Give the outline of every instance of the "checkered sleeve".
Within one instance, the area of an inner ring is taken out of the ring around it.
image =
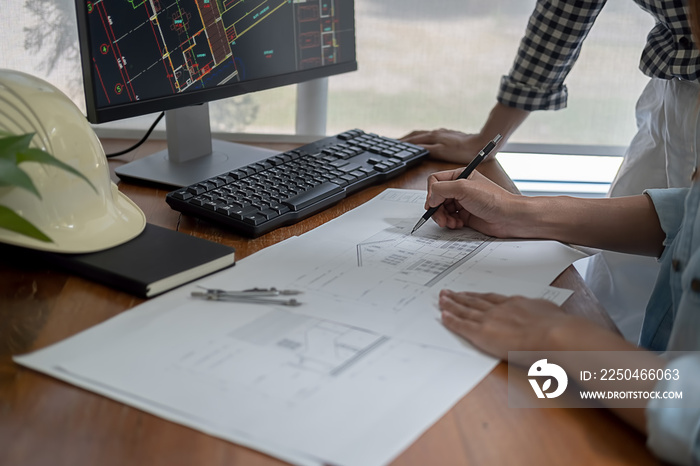
[[[682,0],[635,0],[641,8],[650,13],[656,19],[656,24],[647,37],[647,43],[642,53],[640,68],[646,75],[666,79],[678,78],[691,81],[697,81],[700,77],[700,54],[693,40],[689,22],[686,2]]]
[[[522,40],[510,73],[502,78],[498,98],[501,104],[530,111],[537,110],[554,110],[566,107],[568,93],[564,81],[578,57],[584,40],[607,0],[574,1],[568,0],[538,0],[534,11],[530,18],[525,35]]]

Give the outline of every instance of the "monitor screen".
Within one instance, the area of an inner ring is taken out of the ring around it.
[[[166,115],[170,152],[179,150],[171,148],[171,127],[179,123],[189,133],[199,132],[195,123],[206,119],[205,131],[209,131],[208,109],[196,106],[215,100],[270,88],[309,81],[357,69],[355,50],[354,1],[348,0],[76,0],[88,119],[97,123],[152,113],[186,108],[186,115]],[[171,153],[169,163],[189,163],[188,153],[176,159]],[[211,137],[187,134],[185,146],[193,139]]]

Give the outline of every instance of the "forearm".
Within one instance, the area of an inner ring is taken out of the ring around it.
[[[651,201],[647,195],[629,196],[631,197],[589,199],[561,196],[516,198],[513,208],[512,220],[507,233],[513,237],[551,239],[568,243],[628,253],[646,255],[658,257],[662,253],[665,235],[659,223],[658,217]]]
[[[496,154],[505,144],[518,127],[523,123],[530,113],[529,111],[507,106],[498,102],[493,108],[479,134],[484,145],[494,138],[499,133],[502,137],[492,154]]]
[[[495,154],[500,150],[512,134],[528,116],[529,112],[512,107],[508,107],[498,103],[492,110],[479,135],[485,145],[499,133],[502,137],[492,154]],[[477,169],[488,178],[508,191],[514,193],[519,194],[520,192],[510,177],[505,171],[494,155],[487,158]]]

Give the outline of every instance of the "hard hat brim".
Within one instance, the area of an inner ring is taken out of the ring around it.
[[[88,253],[106,249],[120,245],[136,237],[144,230],[146,223],[145,215],[137,205],[125,195],[118,191],[114,185],[113,195],[114,207],[107,212],[100,218],[90,221],[90,234],[78,234],[69,228],[61,229],[45,232],[52,240],[52,242],[45,242],[4,229],[0,229],[0,242],[22,247],[46,251],[64,253]]]

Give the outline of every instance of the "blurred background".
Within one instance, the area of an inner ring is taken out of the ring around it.
[[[479,130],[494,102],[501,76],[508,73],[535,0],[442,0],[434,3],[421,0],[355,0],[358,71],[329,78],[327,134],[355,128],[397,138],[414,129],[431,129],[443,127],[470,132]],[[630,0],[618,0],[607,4],[587,39],[579,60],[567,80],[569,91],[569,107],[559,111],[535,112],[512,138],[511,142],[535,144],[534,156],[541,152],[566,152],[547,149],[565,144],[591,146],[590,154],[600,153],[594,146],[626,147],[635,130],[634,105],[648,79],[638,69],[639,57],[654,20]],[[84,110],[84,102],[73,0],[28,0],[1,3],[0,10],[0,67],[25,71],[43,78],[60,88]],[[266,135],[295,133],[296,85],[218,101],[210,105],[212,131]],[[518,158],[501,153],[500,158],[513,177],[592,182],[593,190],[604,192],[620,161],[618,157],[569,157],[553,161]],[[156,117],[151,115],[102,125],[133,130],[132,137],[139,137]],[[542,165],[559,165],[563,166],[543,176]],[[537,163],[537,176],[526,171]]]

